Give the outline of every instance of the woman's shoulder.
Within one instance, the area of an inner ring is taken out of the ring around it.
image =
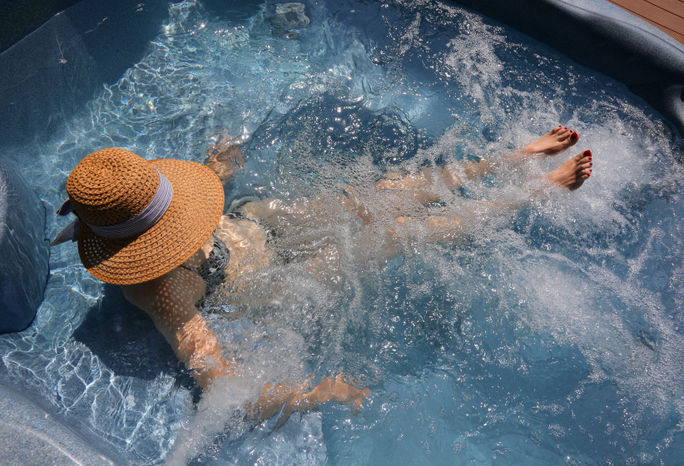
[[[193,305],[204,295],[204,282],[200,276],[192,271],[178,267],[155,279],[140,283],[121,286],[125,298],[134,305],[149,313],[154,311],[161,307],[167,306],[171,303],[187,302]]]

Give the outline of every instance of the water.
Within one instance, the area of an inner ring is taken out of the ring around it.
[[[593,176],[576,193],[548,193],[514,211],[471,221],[472,232],[459,244],[412,242],[408,231],[400,239],[409,251],[384,262],[371,257],[382,245],[364,233],[355,218],[338,209],[330,222],[307,216],[278,247],[296,250],[334,245],[340,253],[336,268],[325,276],[310,273],[302,261],[277,263],[242,288],[225,312],[207,316],[226,348],[249,368],[249,376],[199,396],[146,316],[126,305],[118,291],[91,278],[80,265],[74,246],[52,249],[50,282],[36,321],[26,333],[0,337],[5,372],[45,401],[76,429],[120,452],[136,464],[165,460],[206,464],[606,464],[677,463],[683,455],[683,304],[681,143],[651,109],[619,84],[571,62],[558,53],[453,4],[434,2],[337,2],[307,2],[311,24],[293,37],[271,29],[269,2],[251,10],[208,10],[192,0],[169,5],[169,18],[141,60],[111,86],[106,86],[53,136],[25,148],[37,162],[23,168],[51,212],[62,202],[65,178],[81,157],[103,146],[122,146],[148,158],[169,157],[202,161],[208,148],[224,133],[244,138],[246,166],[230,186],[228,202],[246,196],[294,200],[338,195],[341,182],[374,200],[369,209],[386,225],[387,200],[376,195],[373,184],[387,171],[474,159],[509,152],[561,122],[582,134],[578,150],[590,147],[595,155]],[[275,418],[252,427],[235,409],[255,391],[254,380],[301,380],[313,373],[318,379],[342,370],[372,390],[361,415],[335,404],[292,418],[274,433]],[[465,185],[459,196],[448,193],[447,211],[460,212],[465,198],[515,202],[523,198],[531,182],[566,158],[562,155]],[[63,220],[48,217],[47,237],[63,228]],[[407,201],[404,208],[416,214],[421,210]]]

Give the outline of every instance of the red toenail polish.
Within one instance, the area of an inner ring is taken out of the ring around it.
[[[585,156],[590,156],[592,155],[591,150],[586,150],[584,153]]]

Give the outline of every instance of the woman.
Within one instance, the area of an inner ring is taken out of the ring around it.
[[[78,218],[60,234],[53,244],[69,239],[77,241],[80,258],[88,271],[105,282],[120,285],[126,298],[149,315],[181,361],[189,368],[200,386],[207,389],[216,378],[237,376],[241,370],[233,360],[225,357],[215,335],[195,305],[213,290],[238,281],[247,273],[268,265],[277,255],[269,248],[267,230],[283,229],[282,216],[296,216],[306,211],[326,212],[326,203],[312,200],[291,207],[274,200],[247,203],[227,217],[222,215],[224,200],[222,181],[230,176],[241,156],[237,145],[223,141],[205,164],[169,159],[146,160],[124,149],[103,149],[86,156],[68,176],[66,187],[69,198],[57,213],[65,215],[72,211]],[[245,407],[248,416],[259,419],[267,418],[283,408],[284,420],[293,410],[309,410],[329,400],[347,404],[359,410],[370,391],[358,388],[339,377],[328,377],[307,392],[310,380],[297,384],[265,385],[257,399]],[[469,178],[479,176],[493,169],[487,162],[426,170],[417,175],[395,176],[379,181],[377,191],[405,191],[423,203],[434,202],[438,197],[429,190],[438,181],[453,189],[459,185],[458,173]],[[577,189],[591,174],[591,153],[586,151],[568,160],[548,176],[548,180],[568,189]],[[553,155],[577,143],[578,134],[565,128],[558,127],[510,157],[517,159],[536,154]],[[428,216],[420,219],[437,239],[449,239],[460,220],[452,216]],[[350,187],[340,198],[341,205],[356,214],[364,224],[371,225],[376,221]],[[396,246],[393,228],[385,227],[388,247],[391,254]],[[401,214],[400,205],[394,220],[397,226],[416,220]],[[311,262],[323,270],[327,261],[312,258]]]

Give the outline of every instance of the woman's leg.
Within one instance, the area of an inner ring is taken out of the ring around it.
[[[431,202],[436,202],[440,200],[440,188],[445,188],[450,191],[456,190],[462,186],[464,178],[470,180],[477,179],[489,174],[494,170],[494,164],[484,159],[478,162],[470,162],[451,164],[441,167],[426,167],[416,174],[402,175],[398,173],[391,173],[376,184],[376,190],[403,190],[411,193],[417,200],[425,205]],[[533,156],[551,156],[559,153],[575,144],[579,139],[578,133],[565,127],[558,126],[546,134],[516,152],[503,156],[507,159],[523,160]]]
[[[343,207],[357,215],[367,226],[375,231],[384,229],[388,234],[388,251],[398,251],[399,231],[420,231],[427,241],[454,240],[463,236],[468,227],[462,216],[453,214],[437,215],[415,215],[413,208],[408,209],[401,205],[402,197],[388,198],[388,202],[383,202],[382,212],[378,212],[372,199],[365,199],[350,186],[342,186],[344,193],[339,199]],[[493,165],[485,159],[481,161],[443,167],[426,167],[418,173],[403,176],[391,174],[376,185],[376,190],[380,192],[385,190],[406,193],[423,205],[442,200],[433,187],[437,185],[452,190],[462,186],[461,177],[476,179],[493,171]],[[303,200],[287,203],[273,198],[244,204],[240,209],[248,218],[257,219],[275,230],[291,228],[306,223],[306,219],[328,219],[336,214],[328,199]],[[580,139],[577,132],[559,126],[515,153],[503,157],[518,160],[537,155],[544,157],[554,155],[574,145]],[[590,151],[586,151],[568,160],[555,170],[547,175],[546,180],[570,190],[578,189],[590,175],[592,163]],[[483,208],[499,211],[518,207],[513,205],[505,205],[484,201],[471,201],[472,207],[464,207],[464,214],[475,213]],[[238,160],[231,155],[228,160]],[[231,149],[238,147],[231,143]]]
[[[403,235],[409,242],[417,240],[436,242],[457,242],[473,228],[467,219],[478,218],[506,210],[520,209],[520,203],[496,203],[487,201],[471,200],[470,205],[461,207],[463,215],[458,215],[451,213],[439,215],[411,216],[399,216],[394,219],[397,224],[403,231]],[[579,188],[590,176],[592,172],[592,154],[590,150],[586,150],[567,160],[545,177],[546,181],[571,191]],[[389,235],[398,239],[397,231],[391,230]],[[537,196],[541,193],[541,189],[531,194],[530,199]]]
[[[565,150],[575,144],[579,139],[579,133],[559,125],[543,136],[521,149],[518,154],[512,154],[512,156],[518,156],[526,157],[532,155],[537,155],[548,156],[555,155]]]

